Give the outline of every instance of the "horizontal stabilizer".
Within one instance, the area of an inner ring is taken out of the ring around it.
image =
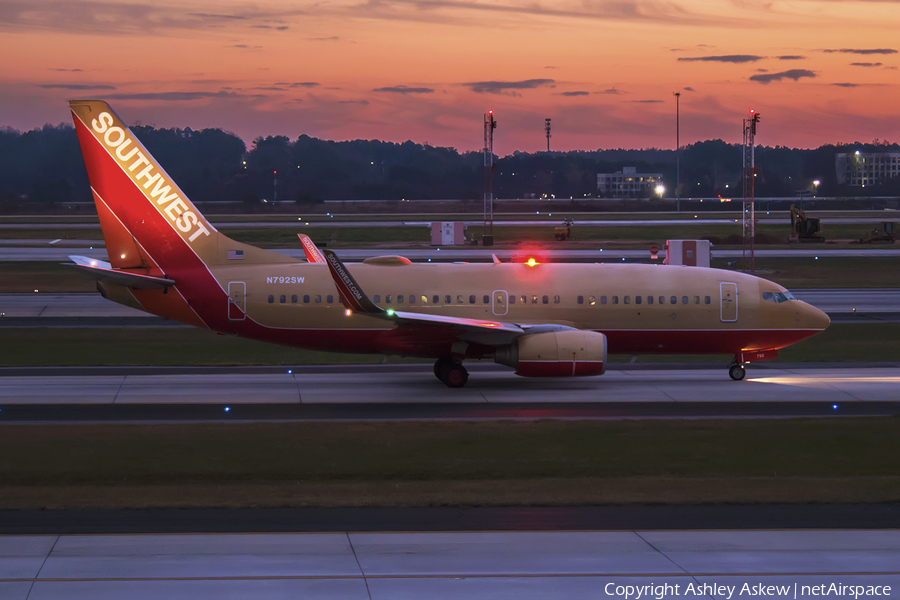
[[[136,289],[155,289],[164,288],[174,285],[175,280],[113,269],[110,263],[87,257],[74,255],[67,257],[75,263],[62,263],[87,273],[96,280],[109,283],[117,284]]]

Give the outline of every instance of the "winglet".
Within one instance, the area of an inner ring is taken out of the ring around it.
[[[500,260],[495,253],[492,253],[491,257],[492,255],[493,264],[501,264],[501,262]]]
[[[344,305],[352,310],[363,313],[382,314],[384,310],[372,303],[337,256],[333,250],[323,250],[324,258],[336,285],[340,297]]]
[[[326,261],[321,252],[308,235],[300,233],[298,236],[301,242],[306,258],[309,263],[325,263]]]

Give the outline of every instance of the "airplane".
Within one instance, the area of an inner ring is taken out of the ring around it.
[[[70,106],[110,261],[71,256],[74,267],[91,274],[104,298],[154,314],[217,332],[299,348],[339,352],[387,354],[435,359],[434,376],[451,388],[463,387],[469,378],[463,360],[492,359],[527,377],[597,376],[605,372],[608,354],[732,354],[729,376],[736,381],[745,378],[747,363],[774,358],[780,349],[822,332],[831,321],[823,311],[796,299],[783,286],[751,275],[712,268],[638,264],[579,264],[528,262],[464,264],[413,263],[403,256],[375,257],[345,265],[331,249],[319,250],[306,235],[300,235],[307,262],[229,239],[206,219],[110,107],[102,100],[71,100]]]

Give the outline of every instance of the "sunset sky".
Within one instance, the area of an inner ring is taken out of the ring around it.
[[[371,138],[474,149],[482,146],[482,114],[492,108],[499,123],[494,148],[498,154],[545,149],[544,118],[552,118],[552,150],[675,147],[675,91],[681,91],[681,143],[714,138],[740,143],[742,120],[750,107],[761,113],[758,143],[811,148],[826,143],[900,139],[900,1],[741,0],[370,0],[125,2],[48,0],[1,0],[0,5],[0,125],[22,130],[69,120],[67,98],[106,98],[126,122],[168,127],[218,127],[238,134],[249,144],[258,135],[308,135],[336,140]]]

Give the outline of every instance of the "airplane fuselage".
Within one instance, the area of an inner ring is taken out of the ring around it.
[[[823,327],[819,313],[798,300],[780,303],[763,300],[763,292],[782,292],[783,287],[755,276],[718,269],[642,264],[421,264],[374,265],[361,263],[346,266],[374,302],[381,308],[473,319],[496,319],[519,324],[548,323],[605,333],[612,353],[735,353],[783,348],[821,331]],[[432,356],[441,356],[449,342],[438,337],[410,343],[393,324],[352,311],[348,314],[334,288],[332,279],[325,264],[296,263],[263,265],[225,265],[211,270],[220,286],[229,293],[230,316],[224,323],[224,332],[296,346],[323,350]],[[353,343],[347,341],[344,332],[353,332]]]

